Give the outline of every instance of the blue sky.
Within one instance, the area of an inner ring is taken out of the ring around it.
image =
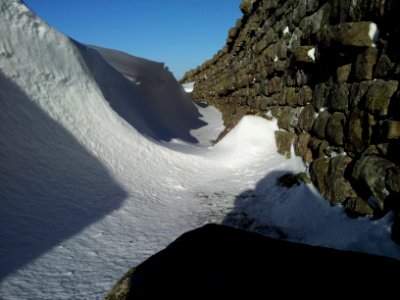
[[[224,46],[228,31],[242,15],[239,8],[241,0],[69,0],[65,1],[41,0],[23,0],[27,5],[43,19],[56,28],[71,37],[81,42],[121,50],[133,55],[165,63],[178,79],[188,70],[195,67],[211,57]]]

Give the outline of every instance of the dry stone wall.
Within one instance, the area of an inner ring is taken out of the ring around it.
[[[400,13],[400,0],[244,0],[241,5],[243,16],[228,33],[226,46],[210,60],[185,74],[183,82],[195,81],[193,96],[197,101],[204,101],[222,109],[226,123],[244,113],[268,113],[277,118],[280,129],[276,134],[279,153],[288,155],[291,145],[308,166],[312,181],[324,196],[333,203],[344,205],[349,213],[354,216],[372,214],[379,216],[393,209],[398,217],[400,204],[400,94],[399,89],[400,67],[400,23],[397,18]],[[394,238],[400,228],[399,221],[393,227]]]

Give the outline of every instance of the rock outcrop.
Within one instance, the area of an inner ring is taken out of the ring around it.
[[[154,299],[212,299],[216,298],[225,299],[234,298],[253,299],[275,297],[295,297],[318,298],[327,293],[332,297],[342,297],[346,296],[363,297],[377,292],[382,298],[397,293],[397,275],[400,270],[400,262],[394,259],[366,254],[312,246],[274,239],[220,225],[208,225],[184,234],[166,248],[148,259],[121,278],[107,296],[105,300]]]
[[[400,8],[400,2],[396,0],[253,0],[244,2],[240,5],[244,15],[229,32],[226,46],[211,59],[197,68],[186,73],[182,82],[195,82],[193,97],[198,101],[204,101],[217,107],[224,113],[224,122],[229,123],[243,113],[269,112],[278,119],[278,124],[281,129],[276,135],[280,153],[287,156],[292,142],[297,153],[310,168],[312,180],[326,198],[333,203],[345,205],[352,216],[372,214],[379,216],[394,208],[398,216],[399,198],[400,102],[399,82],[400,76],[400,24],[397,19]]]

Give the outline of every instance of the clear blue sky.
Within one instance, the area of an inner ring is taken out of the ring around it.
[[[228,31],[242,15],[239,8],[241,0],[64,0],[23,0],[31,9],[51,25],[69,36],[81,42],[121,50],[133,55],[165,63],[178,79],[188,70],[195,67],[211,57],[224,46]]]

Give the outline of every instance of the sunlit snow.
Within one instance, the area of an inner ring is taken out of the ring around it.
[[[186,92],[191,93],[193,90],[194,86],[194,82],[191,82],[183,84],[183,87]]]
[[[307,53],[308,57],[310,57],[314,62],[315,60],[315,48],[311,48]]]
[[[221,114],[215,109],[204,104],[194,105],[185,91],[163,64],[139,58],[114,50],[80,44],[52,28],[36,16],[18,0],[3,0],[0,4],[0,251],[0,299],[100,299],[118,278],[129,269],[163,248],[184,232],[210,222],[222,223],[274,236],[276,227],[291,240],[317,245],[361,251],[400,258],[400,248],[390,240],[389,227],[392,215],[379,220],[348,218],[341,207],[331,207],[311,185],[300,185],[290,189],[277,186],[276,177],[288,171],[299,172],[307,169],[299,158],[285,159],[276,152],[274,133],[277,128],[276,122],[248,115],[218,143],[212,143],[223,129]]]
[[[369,26],[369,32],[368,34],[371,40],[371,46],[375,47],[379,37],[379,30],[376,24],[372,22],[371,22]]]

